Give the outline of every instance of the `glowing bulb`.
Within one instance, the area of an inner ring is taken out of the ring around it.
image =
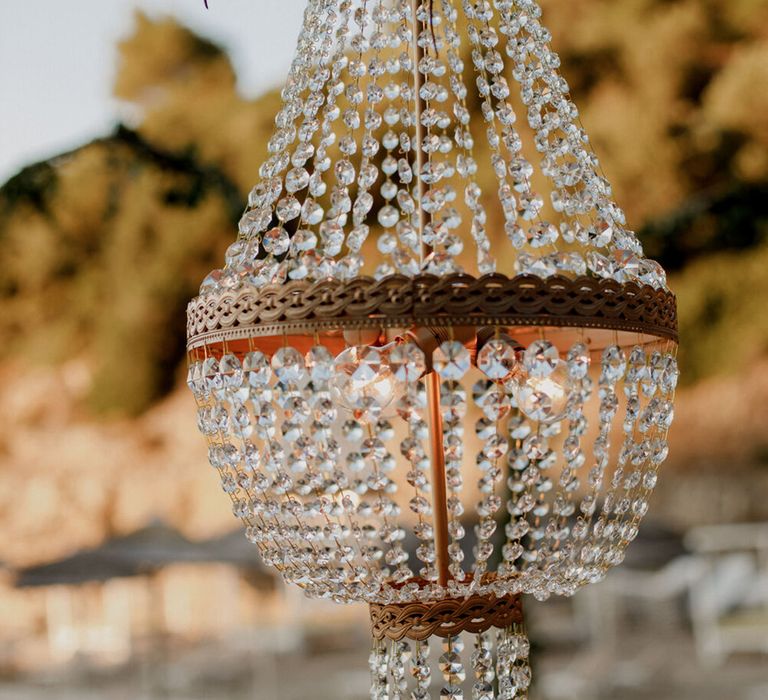
[[[356,345],[347,348],[338,355],[334,362],[334,371],[331,381],[331,386],[338,403],[352,412],[357,420],[364,422],[373,422],[379,418],[383,409],[392,402],[399,383],[394,375],[387,359],[388,355],[387,348]]]
[[[532,420],[544,423],[550,423],[560,420],[564,417],[569,395],[569,380],[567,364],[559,359],[553,370],[546,376],[522,376],[513,383],[513,394],[520,410],[523,414]]]

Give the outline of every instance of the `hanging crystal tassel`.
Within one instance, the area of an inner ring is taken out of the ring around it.
[[[371,700],[389,700],[389,696],[387,679],[388,671],[388,664],[386,642],[382,640],[378,640],[374,639],[373,646],[369,659],[369,666],[371,673],[371,687],[370,696]]]
[[[406,700],[407,683],[406,676],[406,664],[411,656],[411,649],[407,641],[396,641],[391,643],[389,659],[389,670],[391,681],[389,700]]]
[[[439,667],[445,683],[440,692],[440,698],[444,700],[464,700],[462,684],[466,676],[461,654],[465,645],[459,636],[453,636],[445,638],[442,645],[443,653],[439,660]]]
[[[514,625],[498,632],[497,653],[498,700],[527,700],[527,695],[531,680],[531,672],[529,664],[530,645],[523,625]]]
[[[404,639],[399,641],[375,640],[369,661],[372,675],[371,700],[466,700],[527,700],[531,679],[531,671],[529,663],[530,645],[523,623],[501,628],[490,628],[471,637],[466,632],[441,639],[439,659],[430,658],[429,642]],[[442,677],[433,684],[431,668],[436,661]],[[465,641],[473,641],[465,651]]]
[[[411,695],[411,700],[429,700],[429,690],[431,682],[431,670],[429,664],[429,645],[428,641],[421,641],[416,643],[415,649],[411,661],[411,674],[414,678],[416,682],[416,687]]]
[[[490,632],[486,631],[476,635],[474,649],[471,662],[475,680],[472,689],[472,700],[494,700],[493,682],[495,678],[495,673],[493,661],[493,640]]]

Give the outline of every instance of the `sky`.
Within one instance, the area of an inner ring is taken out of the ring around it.
[[[169,15],[228,49],[238,75],[238,87],[244,96],[252,97],[282,82],[288,71],[300,26],[305,0],[208,0],[208,11],[203,0],[0,0],[0,183],[5,181],[23,166],[67,150],[111,130],[118,119],[119,105],[110,95],[116,64],[116,43],[132,31],[134,12],[139,8],[153,17]]]

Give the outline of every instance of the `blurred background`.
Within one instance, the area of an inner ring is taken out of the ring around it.
[[[194,402],[184,383],[184,308],[205,274],[221,261],[260,165],[301,19],[303,0],[210,0],[207,12],[201,0],[35,0],[0,4],[0,518],[0,699],[338,699],[367,697],[367,610],[306,601],[261,567],[239,531],[194,427]],[[668,460],[641,533],[623,566],[572,599],[527,605],[535,656],[533,700],[763,700],[768,697],[768,6],[767,0],[545,0],[545,19],[607,176],[649,253],[667,268],[680,305],[682,378]]]

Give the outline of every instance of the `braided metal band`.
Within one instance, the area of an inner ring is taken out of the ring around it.
[[[570,279],[557,276],[544,279],[525,275],[509,278],[498,273],[477,278],[462,274],[440,277],[426,274],[411,278],[396,274],[379,280],[363,277],[349,281],[327,280],[316,282],[296,281],[259,288],[252,287],[197,297],[190,302],[187,311],[188,348],[192,349],[213,342],[249,337],[312,333],[338,329],[347,329],[470,326],[546,326],[598,328],[646,333],[656,337],[677,340],[677,320],[676,301],[673,293],[643,285],[589,277]]]
[[[465,599],[446,599],[431,603],[370,604],[370,612],[373,637],[377,639],[389,638],[396,641],[407,638],[421,642],[431,636],[450,637],[465,631],[473,633],[480,633],[492,627],[503,628],[523,621],[521,595],[511,595],[498,598],[486,595],[475,595]]]

